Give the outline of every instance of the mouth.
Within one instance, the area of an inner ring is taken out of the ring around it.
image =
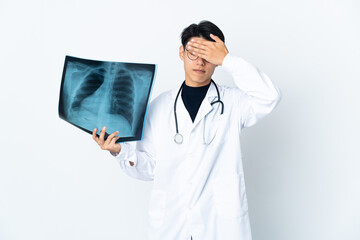
[[[205,73],[205,70],[198,69],[194,69],[195,72],[198,73],[202,74]]]

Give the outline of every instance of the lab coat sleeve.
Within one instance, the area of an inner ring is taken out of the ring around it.
[[[128,175],[139,180],[150,181],[154,179],[155,157],[155,150],[152,139],[153,136],[151,128],[151,124],[148,116],[146,120],[142,141],[136,142],[127,142],[121,143],[121,150],[118,155],[114,154],[111,155],[115,156],[122,170]],[[133,167],[130,165],[130,161],[134,163]]]
[[[271,81],[269,77],[262,72],[257,68],[239,57],[228,54],[223,61],[222,68],[232,75],[235,83],[239,90],[236,95],[234,101],[239,101],[237,106],[240,106],[240,114],[239,123],[241,128],[245,127],[249,127],[255,124],[262,118],[271,112],[278,104],[281,98],[281,93],[279,88]]]

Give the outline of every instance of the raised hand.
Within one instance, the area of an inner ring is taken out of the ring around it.
[[[222,63],[225,57],[228,53],[228,51],[223,41],[218,37],[212,34],[210,34],[210,36],[215,42],[210,41],[202,38],[196,37],[192,38],[187,44],[186,47],[193,55],[198,56],[213,64],[218,65],[222,65]]]

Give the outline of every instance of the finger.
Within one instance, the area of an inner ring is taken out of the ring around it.
[[[199,49],[189,49],[189,52],[194,55],[196,55],[200,53],[202,54],[206,54],[207,52],[207,50]]]
[[[104,126],[101,131],[100,134],[99,139],[99,143],[102,144],[104,143],[104,138],[106,130],[106,127]]]
[[[207,50],[197,49],[192,49],[190,52],[194,55],[200,55],[198,54],[207,55],[208,51]]]
[[[121,137],[119,136],[117,136],[113,138],[112,139],[110,143],[111,145],[115,145],[117,140]]]
[[[98,144],[98,138],[96,134],[97,133],[97,129],[96,127],[93,131],[92,136],[93,140],[95,140]]]
[[[197,54],[199,57],[204,59],[207,60],[206,57],[207,59],[207,55],[199,53],[200,54]]]
[[[186,46],[188,47],[186,49],[191,52],[194,51],[208,51],[210,48],[207,46],[199,44],[193,43]]]
[[[200,49],[205,50],[207,46],[206,46],[202,44],[195,43],[191,43],[190,45],[189,43],[187,48],[190,50],[191,48],[191,50],[194,49]]]
[[[119,135],[119,131],[117,131],[113,132],[111,135],[110,134],[108,138],[111,137],[109,138],[114,138],[118,133]]]
[[[97,136],[96,135],[97,129],[95,128],[92,133],[92,137],[95,141]]]
[[[210,34],[210,37],[217,42],[223,42],[219,37],[213,34]]]
[[[197,53],[199,54],[195,54],[198,56],[203,59],[204,59],[209,62],[210,62],[207,55],[205,54]]]
[[[212,41],[207,40],[202,38],[192,38],[191,41],[190,41],[187,43],[193,44],[195,43],[200,44],[205,46],[209,46],[207,45],[211,44]]]
[[[105,145],[110,143],[119,132],[120,131],[115,131],[115,132],[108,136],[106,142],[105,140]]]

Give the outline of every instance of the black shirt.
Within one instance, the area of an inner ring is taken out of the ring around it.
[[[181,96],[185,106],[193,122],[194,122],[196,116],[200,106],[204,98],[211,83],[211,81],[208,85],[200,87],[193,87],[187,86],[185,83],[184,85]]]

